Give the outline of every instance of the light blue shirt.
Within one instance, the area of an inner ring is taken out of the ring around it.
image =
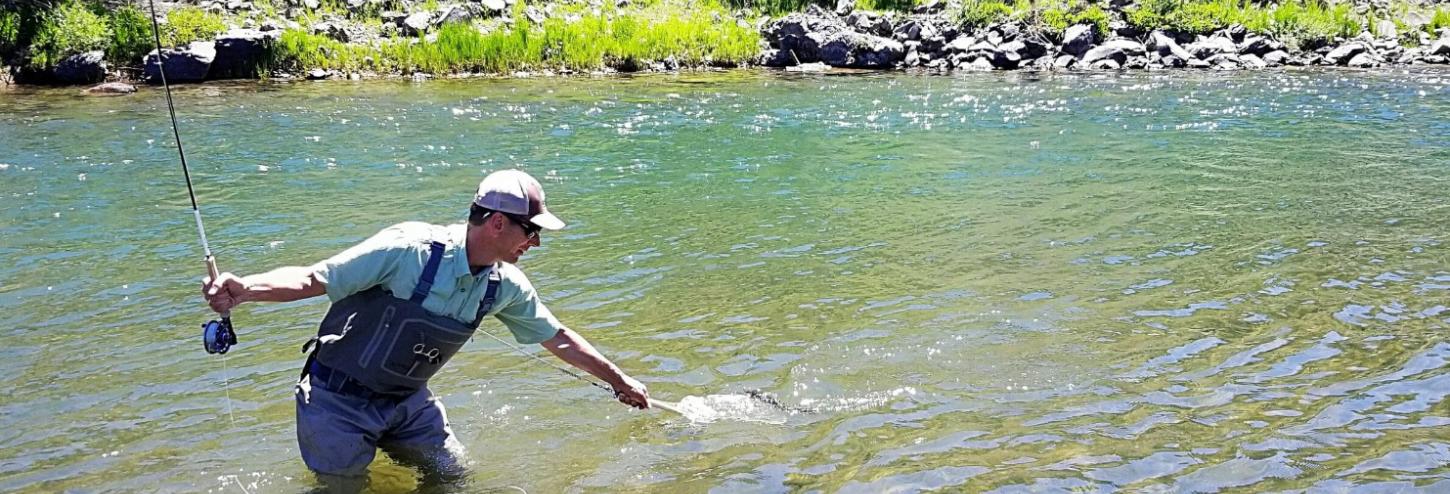
[[[397,298],[409,300],[428,259],[432,240],[442,242],[446,247],[432,286],[422,305],[427,311],[472,324],[486,291],[489,269],[475,275],[471,272],[466,253],[466,224],[442,226],[419,222],[404,222],[384,229],[372,237],[330,258],[312,266],[313,273],[325,286],[330,301],[336,302],[350,295],[381,285]],[[520,344],[533,344],[548,340],[565,328],[545,306],[523,272],[510,263],[498,262],[492,267],[500,273],[501,282],[489,313],[504,323]]]

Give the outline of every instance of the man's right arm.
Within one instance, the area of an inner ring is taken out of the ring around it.
[[[326,294],[326,285],[318,277],[313,267],[289,266],[258,274],[239,278],[231,273],[221,273],[214,282],[209,277],[203,280],[203,293],[212,309],[220,314],[244,302],[254,301],[283,302],[298,300]]]

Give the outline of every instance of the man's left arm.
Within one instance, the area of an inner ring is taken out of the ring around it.
[[[554,337],[540,344],[560,359],[603,380],[613,388],[619,401],[638,408],[649,408],[648,390],[646,386],[626,374],[600,353],[582,336],[568,328],[563,328],[558,331]]]

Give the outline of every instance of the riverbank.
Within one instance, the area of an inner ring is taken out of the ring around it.
[[[7,69],[0,83],[92,84],[104,81],[157,81],[157,59],[165,60],[167,77],[175,83],[234,78],[362,78],[383,76],[426,77],[473,74],[669,71],[696,68],[758,65],[813,70],[834,67],[874,69],[987,70],[1255,69],[1285,65],[1372,66],[1450,63],[1450,6],[1435,2],[1324,3],[1317,0],[1262,4],[1229,0],[1048,1],[1044,2],[842,0],[830,9],[801,1],[685,0],[588,0],[531,4],[520,0],[468,0],[458,3],[393,0],[240,0],[163,3],[164,58],[151,49],[149,12],[126,1],[84,3],[74,0],[45,9],[9,0],[0,3],[0,60]]]

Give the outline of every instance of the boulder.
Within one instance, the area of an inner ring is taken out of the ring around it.
[[[111,82],[97,85],[86,89],[85,92],[89,94],[96,94],[115,95],[128,94],[136,92],[135,86],[126,83],[118,82]]]
[[[152,83],[161,83],[161,72],[164,71],[167,82],[197,82],[205,80],[217,53],[215,43],[211,41],[199,41],[189,44],[186,48],[163,50],[159,56],[156,50],[151,51],[145,58],[144,79]]]
[[[1267,67],[1269,65],[1265,61],[1256,55],[1250,54],[1241,54],[1237,56],[1245,69],[1262,69]]]
[[[1063,69],[1071,68],[1077,61],[1076,57],[1069,55],[1060,55],[1053,60],[1053,67]]]
[[[1350,67],[1363,68],[1372,68],[1379,64],[1372,53],[1366,51],[1356,55],[1344,64]]]
[[[104,80],[107,68],[103,51],[98,50],[71,55],[63,58],[52,71],[58,81],[69,84],[90,84]]]
[[[1041,58],[1048,54],[1050,47],[1046,42],[1032,37],[1025,37],[1015,41],[1022,43],[1023,47],[1019,52],[1025,59],[1030,58]]]
[[[1426,53],[1428,55],[1450,56],[1450,38],[1442,38],[1432,43]]]
[[[972,36],[960,36],[950,42],[943,47],[943,51],[944,51],[950,54],[965,53],[971,50],[972,47],[979,42]]]
[[[1276,50],[1263,55],[1262,60],[1270,67],[1280,66],[1288,63],[1290,59],[1290,55],[1286,52],[1282,50]]]
[[[400,31],[403,36],[418,36],[426,32],[431,25],[432,15],[430,12],[416,12],[403,19],[399,25]]]
[[[1378,36],[1383,39],[1388,39],[1392,40],[1398,38],[1397,28],[1396,24],[1392,21],[1385,19],[1378,22],[1375,27],[1375,31]]]
[[[1179,45],[1173,37],[1167,35],[1160,31],[1154,31],[1149,38],[1149,48],[1161,56],[1166,57],[1171,55],[1184,62],[1195,57]],[[1177,65],[1178,68],[1183,65]]]
[[[1093,28],[1086,24],[1077,24],[1067,28],[1064,32],[1063,37],[1063,44],[1061,48],[1062,53],[1070,54],[1076,57],[1082,57],[1087,51],[1091,49],[1094,43],[1094,35]]]
[[[1107,59],[1101,59],[1088,65],[1090,69],[1099,70],[1116,70],[1120,69],[1122,65],[1117,61],[1108,57]]]
[[[1160,63],[1166,67],[1181,68],[1188,66],[1189,60],[1196,60],[1198,59],[1184,58],[1177,55],[1170,54],[1162,57]]]
[[[1243,54],[1262,55],[1274,50],[1268,38],[1255,35],[1250,35],[1245,37],[1244,41],[1238,44],[1237,49],[1238,53]]]
[[[1345,65],[1356,56],[1367,51],[1368,47],[1363,43],[1355,41],[1350,41],[1332,50],[1324,56],[1323,63],[1327,65]]]
[[[1220,54],[1233,53],[1237,53],[1237,47],[1230,38],[1221,36],[1206,37],[1201,37],[1196,41],[1183,48],[1196,58],[1207,59]]]
[[[280,38],[280,32],[276,31],[265,32],[248,29],[234,29],[217,37],[215,43],[215,58],[207,76],[212,79],[233,78],[255,78],[261,75],[263,67],[270,55],[272,45]]]
[[[498,15],[507,12],[508,6],[504,0],[481,0],[481,5],[489,12],[494,15]]]
[[[775,49],[766,49],[760,55],[757,60],[757,64],[768,67],[788,67],[796,64],[791,54],[783,50]]]
[[[820,61],[834,67],[849,67],[873,69],[889,69],[905,58],[905,49],[903,44],[895,40],[849,31],[839,32],[827,39],[820,49]]]
[[[1022,50],[1026,47],[1021,41],[1010,41],[999,46],[996,54],[992,56],[991,61],[994,67],[1002,69],[1013,69],[1018,68],[1023,59]]]

